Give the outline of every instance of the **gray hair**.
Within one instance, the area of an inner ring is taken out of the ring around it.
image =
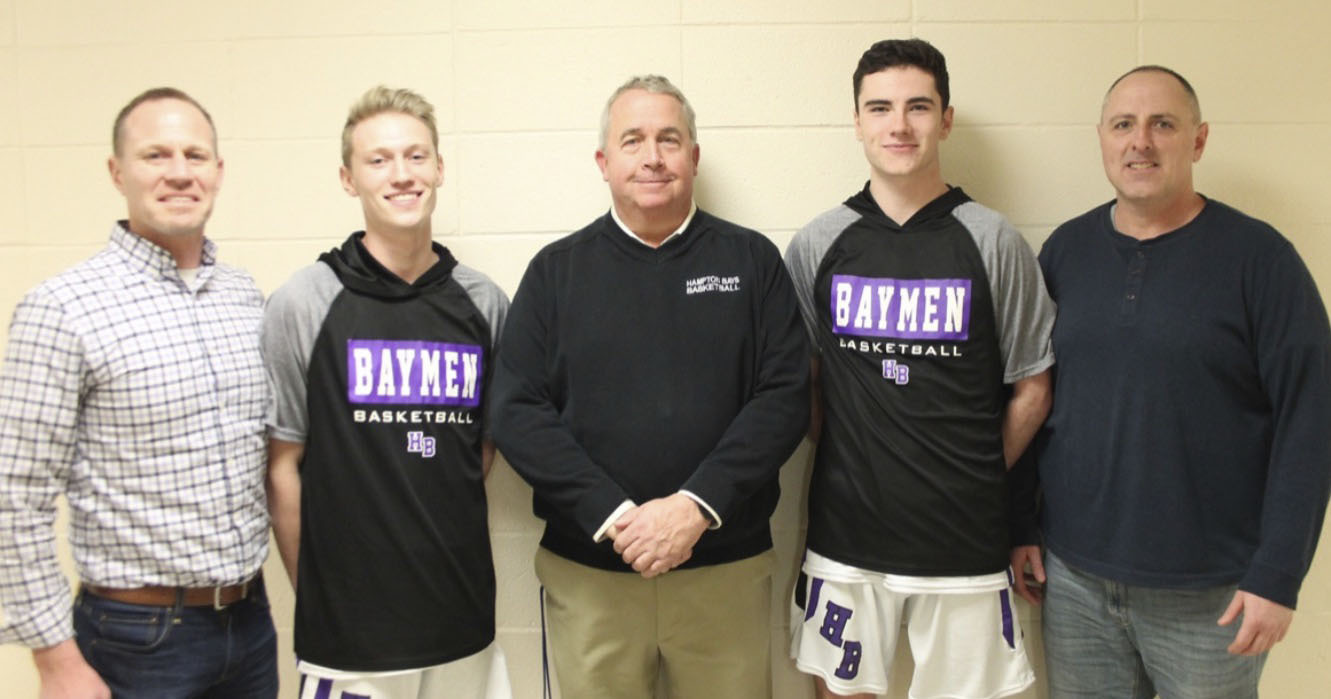
[[[637,89],[656,94],[667,94],[680,102],[689,137],[693,142],[697,144],[696,115],[691,105],[680,89],[663,76],[653,74],[632,77],[614,91],[605,104],[600,120],[599,143],[601,148],[606,148],[609,129],[611,105],[625,92]]]

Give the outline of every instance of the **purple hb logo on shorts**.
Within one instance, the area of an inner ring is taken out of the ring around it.
[[[971,305],[971,279],[899,279],[833,275],[831,290],[832,332],[839,334],[921,340],[967,340]]]
[[[863,652],[861,642],[843,638],[847,623],[855,613],[852,609],[828,600],[825,605],[825,613],[818,631],[820,635],[832,645],[842,650],[842,660],[833,674],[839,678],[849,680],[857,677]],[[806,622],[812,619],[817,609],[823,585],[823,579],[810,576],[810,590],[808,596],[808,604],[805,617]]]
[[[474,345],[416,341],[349,339],[347,343],[347,371],[348,399],[351,403],[477,406],[480,402],[480,381],[482,369],[482,348]]]

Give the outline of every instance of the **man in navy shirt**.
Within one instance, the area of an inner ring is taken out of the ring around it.
[[[1292,245],[1271,227],[1194,191],[1191,168],[1202,156],[1208,135],[1195,92],[1183,77],[1164,67],[1143,65],[1110,86],[1098,128],[1105,171],[1117,197],[1056,229],[1040,253],[1042,268],[1059,311],[1052,338],[1059,358],[1053,411],[1037,444],[1038,468],[1045,495],[1043,521],[1047,558],[1033,545],[1014,549],[1014,568],[1031,567],[1035,581],[1046,579],[1043,620],[1052,696],[1162,696],[1255,697],[1266,652],[1284,637],[1320,532],[1331,484],[1331,330],[1315,284]],[[1042,594],[1022,580],[1017,591],[1038,604]]]

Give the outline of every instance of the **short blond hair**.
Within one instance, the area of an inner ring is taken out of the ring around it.
[[[403,88],[390,88],[380,85],[368,90],[350,107],[342,134],[342,163],[349,167],[353,148],[352,141],[353,131],[359,123],[379,114],[391,112],[404,114],[414,117],[426,125],[430,133],[434,149],[438,154],[439,142],[433,106],[421,95],[411,90]]]

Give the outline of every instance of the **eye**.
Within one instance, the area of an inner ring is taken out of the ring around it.
[[[1120,120],[1112,123],[1112,128],[1116,130],[1125,130],[1131,127],[1131,122],[1127,120]]]
[[[1156,122],[1156,127],[1165,130],[1172,130],[1176,127],[1172,121],[1165,119],[1161,119]]]
[[[911,105],[910,110],[920,112],[928,111],[931,106],[923,103],[918,103]]]

